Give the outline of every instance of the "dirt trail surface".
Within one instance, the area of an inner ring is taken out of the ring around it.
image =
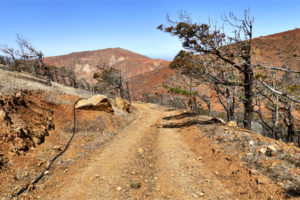
[[[202,116],[198,122],[202,126],[196,126],[193,121],[187,118],[182,110],[174,110],[152,104],[141,104],[135,103],[136,113],[135,119],[107,141],[104,145],[99,145],[91,154],[80,158],[67,168],[60,171],[58,166],[48,174],[46,179],[36,185],[34,190],[22,195],[21,199],[76,199],[80,200],[95,199],[121,199],[152,199],[156,200],[165,199],[179,200],[188,199],[284,199],[283,190],[266,177],[254,171],[249,174],[250,168],[241,163],[239,154],[233,155],[223,154],[219,156],[220,149],[211,142],[208,137],[202,136],[210,131],[206,124],[210,124],[211,117]],[[63,155],[61,164],[64,160],[68,161],[69,155]],[[220,126],[213,123],[213,127]]]
[[[162,112],[162,108],[155,105],[136,104],[139,113],[137,119],[124,129],[108,144],[104,147],[97,150],[84,166],[75,169],[65,176],[65,180],[60,180],[52,190],[53,191],[41,192],[47,196],[38,195],[42,199],[194,199],[205,195],[209,199],[215,199],[219,197],[222,199],[231,199],[231,195],[219,181],[215,179],[213,174],[209,173],[201,163],[194,156],[180,137],[180,133],[175,129],[161,129],[163,118],[173,113],[167,112]]]

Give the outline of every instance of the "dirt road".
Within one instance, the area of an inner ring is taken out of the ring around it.
[[[182,139],[178,129],[166,129],[161,126],[166,122],[162,119],[179,111],[165,111],[156,105],[136,104],[139,113],[137,119],[119,133],[110,143],[96,151],[93,156],[89,157],[86,164],[81,166],[71,172],[66,173],[65,176],[53,184],[51,191],[43,191],[35,198],[46,199],[130,199],[193,199],[197,198],[208,199],[231,199],[231,195],[219,181],[205,167],[195,156]]]
[[[141,104],[135,103],[136,113],[132,122],[106,139],[101,137],[96,137],[90,142],[102,145],[94,145],[91,151],[82,152],[82,148],[88,140],[80,137],[89,137],[88,131],[76,139],[71,147],[54,166],[42,181],[35,185],[35,189],[22,195],[26,200],[30,199],[91,200],[95,199],[112,200],[142,199],[157,200],[170,199],[174,200],[205,199],[283,199],[283,191],[271,180],[259,172],[251,169],[242,162],[241,158],[245,151],[246,146],[242,144],[241,149],[230,150],[233,146],[222,150],[218,143],[222,138],[216,135],[217,131],[225,132],[226,126],[210,123],[212,117],[204,116],[195,116],[182,110],[173,110],[153,104]],[[235,134],[228,137],[239,137]],[[240,141],[235,138],[234,141]]]

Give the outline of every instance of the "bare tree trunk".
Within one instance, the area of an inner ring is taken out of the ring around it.
[[[231,97],[231,93],[229,89],[230,88],[226,88],[226,91],[221,91],[218,84],[215,84],[214,86],[217,93],[219,102],[221,103],[223,107],[226,112],[227,117],[227,121],[233,121],[234,119],[235,99],[234,94],[235,96],[235,90],[232,98]],[[226,100],[226,104],[222,98],[222,95]]]
[[[119,77],[119,84],[118,82],[119,86],[118,84],[119,94],[122,99],[125,99],[124,93],[123,82],[121,74]]]
[[[206,103],[208,110],[209,116],[211,116],[211,103],[210,99],[204,96],[198,94],[197,96]]]
[[[249,66],[245,67],[244,78],[245,81],[244,92],[245,97],[244,102],[244,118],[243,123],[245,128],[249,130],[251,130],[251,124],[253,116],[253,100],[254,96],[253,87],[254,81],[253,70],[250,63],[252,62],[248,61],[250,62],[249,63],[245,64]]]
[[[46,68],[47,83],[48,86],[52,86],[51,81],[51,75],[50,68],[48,66],[44,66],[45,70]]]
[[[128,100],[131,104],[131,99],[130,92],[129,88],[128,81],[124,82],[126,83],[126,87]]]

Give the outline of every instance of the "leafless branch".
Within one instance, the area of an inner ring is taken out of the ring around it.
[[[287,98],[292,101],[299,103],[300,103],[300,100],[299,100],[292,96],[280,91],[278,91],[273,88],[263,81],[262,82],[262,83],[266,88],[272,92]]]

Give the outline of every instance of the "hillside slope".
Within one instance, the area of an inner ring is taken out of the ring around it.
[[[75,67],[75,72],[78,79],[84,78],[88,81],[91,81],[93,74],[103,67],[112,67],[116,68],[121,69],[122,73],[128,78],[147,72],[167,66],[169,62],[164,60],[152,59],[147,57],[124,49],[118,48],[108,48],[108,49],[80,52],[71,53],[67,55],[48,57],[45,58],[45,62],[50,65],[53,65],[59,67],[63,67],[70,68]]]
[[[259,60],[267,63],[271,65],[279,66],[296,70],[300,70],[300,28],[288,31],[270,35],[257,38],[254,39],[256,56]]]

